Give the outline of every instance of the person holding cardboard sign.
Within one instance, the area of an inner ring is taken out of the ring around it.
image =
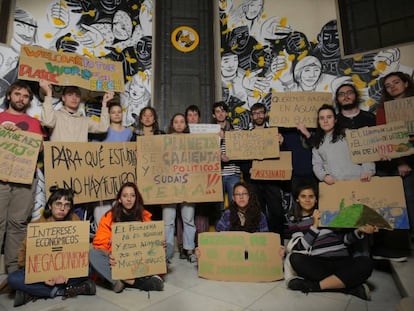
[[[39,297],[51,298],[61,295],[63,299],[79,295],[95,295],[96,291],[95,283],[86,277],[73,278],[69,279],[62,275],[57,275],[42,283],[25,284],[26,243],[25,239],[19,251],[19,263],[20,269],[8,275],[8,283],[10,287],[16,291],[14,302],[14,307],[22,305]],[[52,188],[51,193],[45,208],[43,215],[37,222],[77,221],[81,220],[73,212],[73,193],[70,189]]]
[[[331,185],[337,180],[359,179],[362,181],[369,181],[371,177],[375,174],[375,164],[370,162],[359,164],[354,164],[351,160],[347,143],[337,121],[337,116],[334,109],[331,105],[325,104],[318,109],[318,124],[314,141],[314,147],[312,151],[312,160],[313,170],[316,176],[319,180]]]
[[[111,267],[117,265],[117,258],[114,258],[111,253],[112,249],[112,224],[115,222],[138,221],[145,222],[151,221],[151,214],[144,209],[143,197],[134,183],[128,182],[122,185],[116,196],[116,200],[111,210],[106,213],[101,219],[93,241],[94,248],[90,250],[90,265],[103,279],[109,282],[114,292],[118,293],[122,292],[125,287],[130,287],[148,291],[162,291],[164,286],[163,280],[158,275],[120,280],[116,280],[112,279]]]
[[[76,86],[66,86],[63,90],[62,97],[63,107],[58,110],[54,110],[52,103],[52,88],[48,81],[44,80],[40,80],[39,85],[46,95],[43,105],[41,117],[41,121],[42,125],[51,129],[50,141],[73,142],[88,142],[88,133],[103,133],[107,131],[109,126],[109,115],[107,107],[108,102],[114,97],[114,92],[105,92],[102,102],[102,107],[100,121],[97,122],[88,117],[82,115],[78,110],[81,99],[81,94],[80,89]]]
[[[317,191],[313,185],[305,184],[298,187],[294,194],[295,202],[289,214],[289,228],[293,235],[286,248],[287,256],[285,260],[285,278],[288,288],[306,293],[328,291],[337,291],[356,296],[365,300],[370,300],[370,292],[368,286],[364,283],[371,275],[373,268],[372,262],[368,256],[353,257],[347,247],[364,238],[364,234],[371,234],[378,231],[377,227],[370,225],[364,225],[353,231],[345,234],[326,229],[318,229],[320,215],[317,205]]]

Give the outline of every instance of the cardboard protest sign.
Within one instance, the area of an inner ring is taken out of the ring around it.
[[[221,170],[221,154],[218,134],[171,134],[167,135],[143,136],[137,137],[137,147],[138,163],[137,170],[138,184],[146,204],[156,204],[190,202],[214,202],[223,200]]]
[[[190,132],[191,133],[220,133],[220,129],[221,129],[219,124],[205,124],[199,123],[197,124],[188,124]]]
[[[61,275],[68,278],[82,277],[88,276],[89,260],[89,222],[79,221],[55,221],[57,222],[29,223],[27,231],[26,249],[25,278],[25,284],[29,284],[37,282],[43,282],[53,277]]]
[[[278,154],[280,155],[280,159],[260,160],[254,160],[252,163],[252,167],[250,171],[251,177],[252,179],[263,180],[290,180],[292,175],[292,156],[291,152],[287,151],[282,151]]]
[[[80,203],[114,199],[122,184],[126,182],[131,182],[136,183],[136,146],[135,142],[123,142],[115,143],[105,142],[103,143],[47,142],[44,145],[45,181],[47,190],[51,186],[56,185],[62,188],[69,188],[75,191],[76,195],[74,197],[75,203]]]
[[[349,180],[337,181],[332,185],[328,185],[323,182],[319,184],[319,207],[321,214],[321,226],[326,227],[355,228],[367,224],[375,225],[381,228],[390,229],[394,228],[399,229],[408,229],[409,226],[404,191],[401,178],[398,176],[393,177],[373,177],[370,182],[362,182],[359,180]]]
[[[279,149],[278,128],[265,128],[263,129],[256,129],[249,131],[229,131],[225,132],[226,146],[226,154],[229,159],[233,160],[264,159],[275,158],[279,157]]]
[[[208,279],[228,281],[255,282],[269,282],[282,279],[283,277],[282,260],[279,254],[280,244],[280,235],[273,233],[258,233],[236,232],[207,232],[199,234],[198,239],[199,247],[201,255],[198,262],[199,276]]]
[[[403,98],[385,102],[384,104],[386,119],[387,123],[398,121],[405,121],[409,135],[414,135],[414,96],[412,97]]]
[[[26,184],[32,184],[36,167],[39,150],[42,144],[43,139],[41,135],[25,131],[17,130],[19,131],[10,131],[1,126],[0,127],[0,136],[1,140],[0,145],[0,180],[6,182],[12,182]]]
[[[346,138],[350,151],[351,160],[355,163],[372,162],[381,160],[384,155],[391,158],[397,158],[409,155],[414,153],[414,146],[409,141],[409,136],[404,122],[400,121],[378,126],[368,127],[353,130],[347,129],[346,132]]]
[[[118,263],[112,267],[112,279],[129,279],[158,274],[165,274],[167,271],[166,265],[165,250],[163,246],[163,241],[165,240],[164,229],[164,221],[140,222],[137,221],[133,222],[121,222],[113,223],[112,228],[112,254]]]
[[[269,122],[271,126],[286,127],[296,127],[298,123],[302,123],[309,128],[317,128],[317,110],[324,104],[332,104],[332,94],[323,92],[272,92],[272,100],[271,109],[269,112]]]
[[[72,53],[58,52],[31,45],[22,45],[20,51],[18,74],[19,79],[34,81],[38,81],[42,79],[46,80],[55,85],[75,85],[89,90],[98,91],[112,91],[121,92],[125,91],[124,82],[124,76],[122,62],[117,62],[103,58],[91,58]]]

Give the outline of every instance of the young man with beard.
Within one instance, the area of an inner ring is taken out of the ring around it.
[[[38,179],[34,176],[32,184],[23,184],[6,181],[0,181],[0,247],[4,244],[5,263],[7,274],[18,270],[18,264],[17,257],[19,248],[26,235],[27,225],[30,220],[34,202],[35,191]],[[30,105],[33,95],[32,91],[28,85],[21,81],[15,81],[8,89],[6,93],[6,110],[0,113],[0,125],[11,131],[27,131],[45,136],[38,120],[26,114],[26,111]],[[6,237],[4,235],[7,230]]]
[[[353,84],[343,84],[337,88],[335,95],[335,104],[337,105],[339,112],[337,117],[337,121],[341,129],[356,129],[367,126],[376,126],[376,120],[375,115],[369,112],[359,109],[360,99],[359,93]]]

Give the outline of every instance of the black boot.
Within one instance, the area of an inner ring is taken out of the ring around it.
[[[92,280],[88,280],[76,285],[66,287],[64,292],[63,299],[74,297],[78,295],[95,295],[96,293],[96,288],[95,284]]]
[[[20,290],[16,290],[13,307],[17,307],[23,305],[30,301],[34,300],[34,297],[31,296],[25,292]]]
[[[290,280],[288,284],[288,288],[292,290],[299,290],[303,292],[303,293],[316,292],[321,292],[321,289],[318,282],[311,281],[300,278],[295,278],[291,280]]]

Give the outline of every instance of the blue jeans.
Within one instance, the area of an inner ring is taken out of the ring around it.
[[[103,250],[99,249],[92,248],[89,252],[89,258],[90,264],[93,270],[94,270],[103,278],[109,282],[113,285],[116,283],[116,282],[117,281],[112,279],[112,274],[111,267],[109,261],[109,257]]]
[[[228,175],[222,176],[223,192],[223,197],[227,192],[228,200],[229,204],[230,204],[233,198],[233,189],[234,185],[240,182],[240,175],[238,174],[234,174],[232,175]],[[224,211],[224,202],[220,204],[222,205],[221,206],[220,217]],[[224,197],[223,199],[223,201],[224,201]]]
[[[68,283],[64,284],[60,284],[56,286],[49,286],[42,282],[27,284],[24,283],[25,279],[25,269],[20,269],[8,275],[8,283],[11,288],[15,290],[19,290],[23,291],[32,296],[39,297],[43,297],[52,298],[56,296],[62,296],[66,287],[70,286],[74,286],[87,280],[88,278],[86,277],[72,278],[68,280]]]
[[[194,204],[186,203],[181,204],[181,214],[183,222],[183,248],[187,250],[193,250],[195,247],[195,238],[196,230],[195,226],[194,217],[195,211]],[[162,205],[163,219],[165,227],[165,232],[167,248],[167,258],[172,258],[174,251],[174,245],[175,223],[177,205],[175,204]]]

